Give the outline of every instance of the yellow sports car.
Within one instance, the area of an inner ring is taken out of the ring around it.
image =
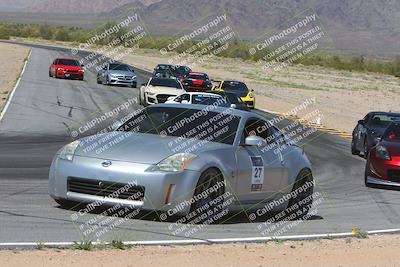
[[[254,109],[255,107],[255,101],[254,90],[249,90],[245,83],[238,81],[229,81],[225,80],[227,81],[221,81],[215,82],[215,84],[212,90],[217,91],[223,91],[230,92],[234,93],[239,96],[244,103],[245,103],[248,108]]]

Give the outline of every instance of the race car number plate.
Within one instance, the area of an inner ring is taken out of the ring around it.
[[[251,187],[251,191],[261,191],[262,189],[263,184],[264,180],[264,168],[263,161],[262,157],[258,156],[254,156],[256,157],[249,157],[251,158],[252,166],[252,172]]]

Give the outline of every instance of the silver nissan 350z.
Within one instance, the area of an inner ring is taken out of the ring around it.
[[[311,203],[314,183],[309,160],[302,149],[295,145],[265,118],[254,113],[225,107],[195,105],[159,104],[136,111],[135,115],[123,122],[120,127],[113,132],[86,137],[66,145],[57,152],[52,162],[49,175],[49,195],[62,205],[69,205],[73,203],[88,203],[99,202],[103,205],[113,205],[126,206],[161,212],[170,216],[176,215],[182,216],[194,211],[210,209],[212,203],[216,203],[220,200],[230,198],[228,207],[230,212],[253,210],[284,210],[292,206],[307,213]]]

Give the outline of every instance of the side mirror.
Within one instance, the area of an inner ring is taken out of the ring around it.
[[[359,120],[358,123],[359,124],[364,126],[365,125],[365,121],[363,120]]]
[[[236,104],[231,104],[230,107],[234,109],[236,109],[237,108]]]
[[[248,146],[262,146],[266,144],[266,142],[262,137],[256,136],[252,135],[254,136],[248,136],[245,140],[245,145]]]
[[[84,67],[84,64],[79,65],[82,67]]]
[[[145,86],[147,85],[147,83],[143,83],[140,85]]]

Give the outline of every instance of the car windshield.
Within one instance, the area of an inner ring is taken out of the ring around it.
[[[373,127],[386,127],[390,125],[393,121],[400,121],[400,114],[375,114],[370,120],[369,124]]]
[[[78,66],[80,65],[78,61],[77,60],[67,59],[58,59],[57,63],[58,65],[73,66]]]
[[[214,96],[212,95],[196,94],[192,96],[192,104],[198,104],[209,105],[216,104],[220,105],[226,103],[226,101],[221,97],[217,95]]]
[[[155,86],[169,87],[174,88],[182,89],[181,85],[178,81],[174,79],[158,78],[154,78],[150,80],[150,85]]]
[[[225,93],[225,95],[226,99],[230,102],[228,103],[235,104],[240,104],[244,102],[235,94],[231,93]]]
[[[232,145],[234,142],[240,119],[239,117],[233,115],[228,112],[223,113],[212,111],[216,107],[207,105],[207,109],[199,110],[195,109],[164,107],[152,107],[144,109],[140,111],[117,130],[122,131],[126,131],[150,134],[155,134],[163,136],[181,137],[190,139],[203,140]]]
[[[183,75],[188,73],[192,70],[191,69],[185,66],[177,66],[173,69],[175,70],[177,74],[179,74]]]
[[[126,71],[131,71],[131,68],[130,70],[129,66],[122,64],[110,64],[110,65],[109,69],[111,70]]]
[[[156,70],[169,70],[171,67],[171,65],[163,65],[159,64],[161,65],[157,65]]]
[[[400,139],[400,122],[396,123],[392,123],[386,130],[382,137],[384,139]]]
[[[225,81],[222,85],[222,89],[228,91],[239,92],[243,93],[247,93],[248,92],[248,88],[247,87],[244,83],[240,82],[230,81]]]

